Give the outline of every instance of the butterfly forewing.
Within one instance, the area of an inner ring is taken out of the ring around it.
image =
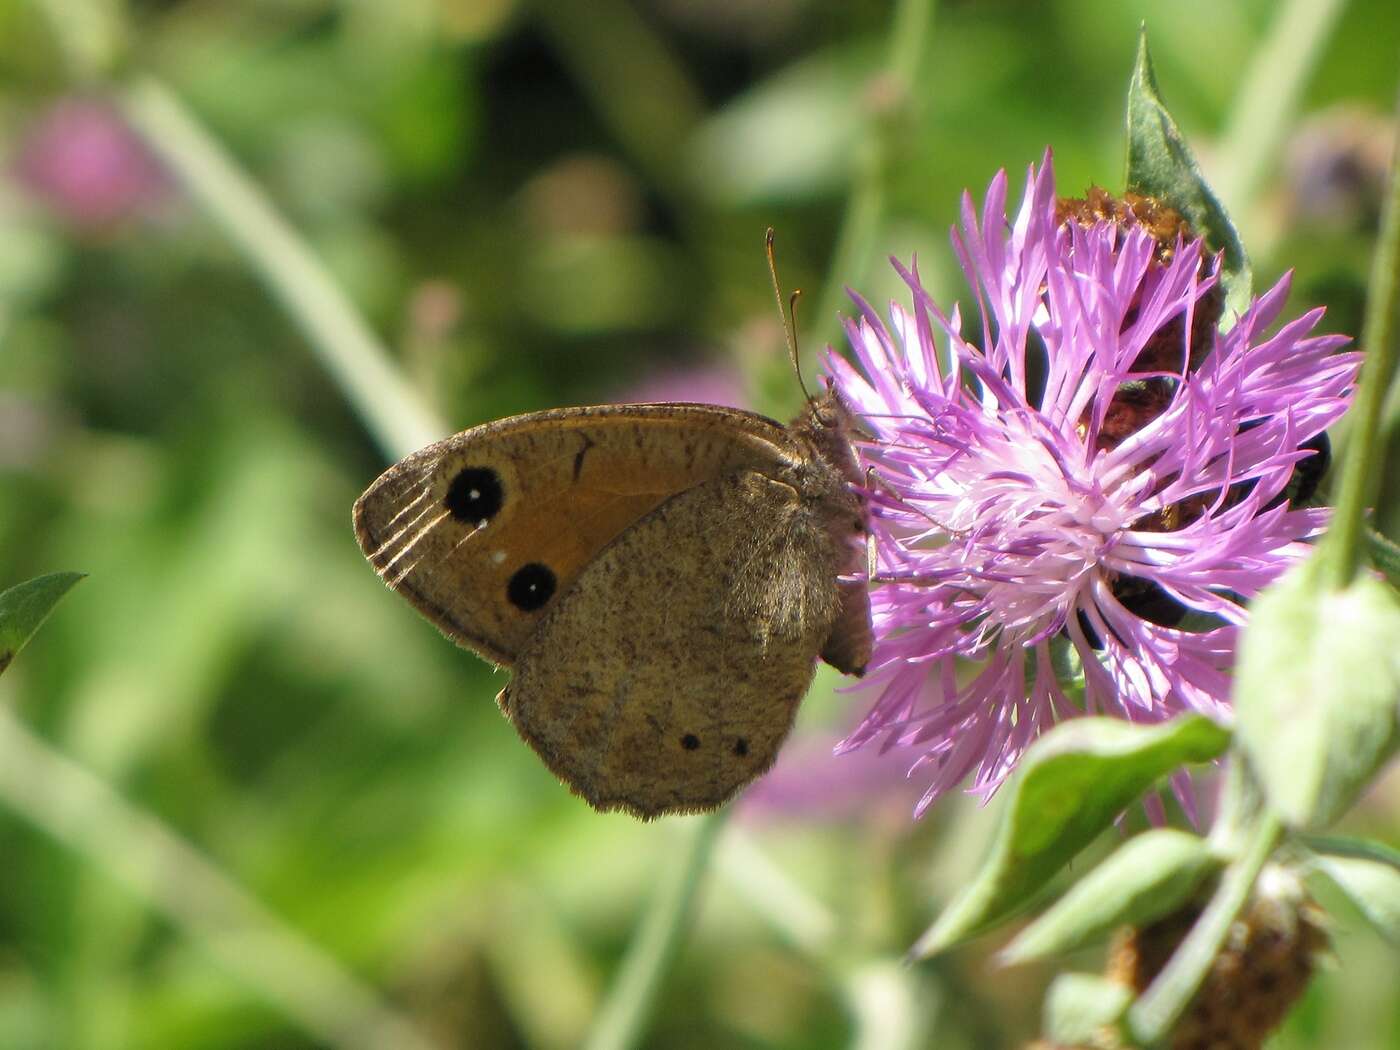
[[[612,540],[667,499],[708,480],[754,466],[770,472],[795,453],[784,427],[763,417],[717,406],[663,404],[564,409],[516,417],[474,428],[415,453],[383,474],[355,504],[354,521],[361,548],[379,573],[449,637],[499,663],[512,664],[547,611],[567,594],[588,562]]]

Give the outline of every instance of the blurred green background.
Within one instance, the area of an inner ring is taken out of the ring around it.
[[[942,301],[964,297],[945,235],[964,187],[979,196],[998,167],[1020,176],[1053,145],[1062,193],[1120,183],[1123,99],[1140,21],[1146,19],[1163,93],[1240,224],[1261,284],[1297,268],[1293,309],[1328,304],[1327,328],[1356,333],[1391,133],[1400,18],[1395,2],[943,0],[926,26],[895,31],[892,6],[867,0],[196,0],[0,3],[0,586],[58,568],[90,572],[0,684],[0,1048],[408,1046],[408,1025],[429,1046],[556,1049],[579,1045],[684,825],[594,814],[554,781],[494,709],[502,677],[449,644],[373,576],[350,535],[349,506],[389,458],[247,257],[134,132],[130,85],[154,75],[254,179],[383,339],[415,389],[452,429],[545,406],[655,398],[731,401],[785,417],[797,407],[761,250],[764,226],[776,225],[783,282],[809,290],[799,318],[808,357],[830,337],[842,282],[880,302],[896,289],[883,256],[914,253]],[[995,813],[952,799],[915,825],[905,757],[828,756],[862,706],[821,676],[777,770],[737,806],[645,1046],[673,1048],[1012,1048],[1034,1034],[1048,970],[996,970],[990,943],[909,969],[897,959],[978,860]],[[1400,1048],[1396,955],[1338,909],[1335,958],[1276,1041],[1277,1048]],[[1400,781],[1392,773],[1348,821],[1351,829],[1400,842]]]

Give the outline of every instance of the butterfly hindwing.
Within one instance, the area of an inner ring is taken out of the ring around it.
[[[815,659],[837,616],[840,597],[823,526],[799,491],[757,471],[743,470],[716,477],[669,499],[617,537],[579,575],[573,587],[544,618],[517,662],[513,680],[498,698],[505,713],[552,770],[598,809],[622,808],[640,816],[714,808],[771,765],[813,675]]]

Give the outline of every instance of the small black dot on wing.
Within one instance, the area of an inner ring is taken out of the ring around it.
[[[700,740],[695,734],[687,733],[681,739],[681,746],[687,750],[697,750],[700,746]]]

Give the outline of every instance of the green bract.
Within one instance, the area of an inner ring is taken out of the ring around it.
[[[1343,813],[1397,746],[1397,703],[1400,699],[1400,605],[1392,589],[1373,577],[1362,576],[1340,591],[1325,587],[1319,559],[1314,558],[1290,573],[1253,603],[1251,624],[1241,644],[1235,700],[1239,737],[1273,809],[1292,826],[1324,826]]]
[[[1378,932],[1393,943],[1400,945],[1400,871],[1393,865],[1374,860],[1328,855],[1317,858],[1317,868],[1339,888]]]
[[[1057,1044],[1069,1046],[1087,1043],[1106,1027],[1114,1025],[1122,1018],[1132,1000],[1131,990],[1123,985],[1100,976],[1070,973],[1059,976],[1049,988],[1044,1009],[1044,1026],[1046,1035]]]
[[[1161,777],[1185,763],[1208,761],[1222,753],[1229,743],[1229,732],[1202,716],[1191,715],[1148,728],[1109,718],[1080,718],[1057,726],[1027,751],[1008,790],[1003,818],[990,854],[975,878],[910,950],[913,957],[926,957],[996,926],[1029,905],[1053,875]]]
[[[1226,308],[1221,325],[1227,328],[1248,307],[1252,293],[1252,269],[1239,236],[1219,199],[1205,181],[1194,156],[1160,98],[1144,31],[1141,37],[1128,97],[1126,188],[1162,200],[1182,214],[1198,236],[1203,236],[1212,248],[1225,251],[1221,279]]]
[[[1222,866],[1201,837],[1185,832],[1166,828],[1146,831],[1122,845],[1015,938],[1002,954],[1003,962],[1020,963],[1074,949],[1122,924],[1141,926],[1172,912],[1195,892],[1205,878]]]

